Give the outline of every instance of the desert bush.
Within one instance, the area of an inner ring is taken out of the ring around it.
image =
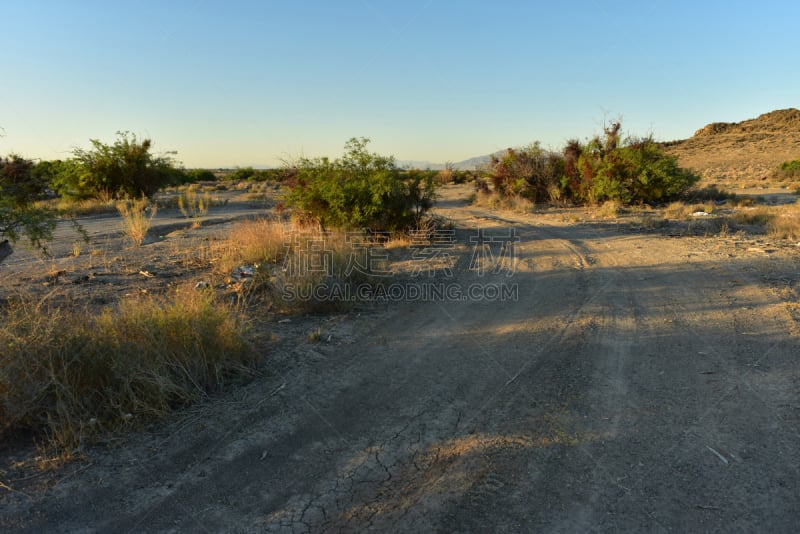
[[[128,132],[117,132],[117,139],[111,146],[94,139],[90,140],[94,149],[88,150],[76,148],[73,153],[78,165],[61,174],[54,185],[60,194],[80,198],[97,197],[110,198],[151,196],[162,187],[179,180],[171,152],[158,155],[151,154],[152,142],[149,138],[140,140],[135,135]]]
[[[487,171],[487,177],[492,183],[496,192],[502,196],[526,198],[533,202],[540,202],[551,201],[554,195],[559,199],[563,196],[561,182],[564,175],[564,159],[559,155],[544,150],[536,143],[526,148],[517,150],[509,149],[501,156],[492,155]]]
[[[585,145],[569,146],[565,150],[565,160],[578,154],[575,164],[566,166],[572,175],[567,174],[567,182],[572,184],[574,197],[584,202],[599,203],[608,200],[620,200],[623,204],[660,202],[676,198],[698,181],[699,177],[688,170],[680,168],[675,157],[664,153],[651,138],[633,139],[621,139],[621,122],[613,122],[604,129],[604,138],[596,137]]]
[[[436,175],[436,180],[438,184],[442,185],[447,184],[454,183],[455,172],[451,165],[447,165],[444,169],[439,170]]]
[[[340,159],[332,160],[325,157],[313,159],[302,158],[297,164],[295,177],[288,183],[290,190],[285,202],[302,218],[315,221],[325,228],[343,228],[347,229],[368,228],[375,230],[399,230],[412,225],[432,207],[436,185],[432,175],[423,171],[410,170],[403,172],[395,166],[394,157],[384,157],[366,150],[369,140],[365,138],[352,138],[345,146],[345,153]]]
[[[76,447],[85,436],[100,430],[110,430],[135,422],[162,415],[173,408],[199,399],[247,372],[257,360],[245,341],[245,325],[234,310],[215,300],[212,293],[196,291],[186,288],[169,298],[130,299],[100,312],[26,299],[13,300],[0,310],[0,408],[0,434],[23,428],[46,433],[56,443],[68,448]]]
[[[157,212],[157,204],[148,202],[150,201],[144,197],[136,200],[124,200],[117,203],[117,208],[122,218],[124,232],[136,246],[140,246],[143,242],[152,224],[152,221]]]
[[[48,184],[47,178],[33,172],[33,162],[16,155],[0,158],[0,241],[5,237],[15,243],[23,234],[33,246],[43,248],[43,242],[52,238],[52,233],[55,227],[55,212],[45,206],[37,205],[36,201],[44,197]]]
[[[584,144],[577,140],[569,140],[560,154],[543,150],[538,143],[519,150],[509,149],[502,156],[493,156],[485,174],[494,186],[494,191],[504,197],[522,196],[536,202],[562,202],[570,200],[586,204],[602,204],[607,201],[616,201],[622,204],[663,202],[680,196],[700,179],[690,171],[679,167],[675,157],[665,154],[651,138],[621,138],[621,122],[613,122],[606,127],[602,138],[598,136]]]

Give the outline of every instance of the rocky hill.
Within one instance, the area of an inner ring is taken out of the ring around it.
[[[664,147],[666,151],[677,156],[681,165],[694,170],[705,178],[722,181],[751,180],[762,180],[768,178],[780,163],[800,157],[800,109],[789,108],[764,114],[757,118],[735,123],[711,123],[699,130],[689,139],[665,143]]]

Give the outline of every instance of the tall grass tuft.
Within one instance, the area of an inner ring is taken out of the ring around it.
[[[155,203],[151,203],[144,197],[140,199],[125,200],[118,203],[117,208],[123,220],[123,231],[132,241],[136,246],[140,246],[143,242],[152,224],[152,221],[157,212],[157,207]]]
[[[380,283],[382,276],[373,276],[368,269],[347,269],[353,266],[352,261],[360,258],[365,264],[365,249],[360,245],[353,244],[354,234],[341,231],[322,232],[318,226],[303,226],[296,223],[287,223],[274,219],[255,219],[237,223],[224,241],[214,244],[210,254],[213,258],[215,275],[229,275],[237,271],[241,265],[254,268],[254,276],[239,286],[244,302],[270,302],[272,306],[285,311],[322,311],[341,308],[347,302],[307,296],[315,292],[313,288],[347,284],[355,287],[361,284]],[[380,250],[375,251],[368,267],[386,271],[377,255],[382,253],[383,243],[374,243]]]
[[[206,215],[212,202],[210,193],[207,191],[201,195],[195,188],[189,188],[179,195],[177,200],[179,209],[184,216],[192,220],[192,227],[199,228],[201,224],[200,219]]]
[[[45,432],[52,443],[66,450],[75,449],[88,436],[98,431],[110,430],[155,416],[161,416],[174,407],[195,401],[248,371],[257,360],[245,340],[245,325],[234,310],[216,301],[212,293],[185,289],[170,298],[146,297],[128,300],[98,313],[43,301],[20,299],[9,302],[0,314],[0,433],[22,428]]]
[[[235,223],[225,240],[220,243],[218,252],[219,256],[216,266],[217,270],[227,273],[238,266],[244,264],[254,265],[279,264],[283,262],[292,233],[296,230],[276,219],[256,218]]]

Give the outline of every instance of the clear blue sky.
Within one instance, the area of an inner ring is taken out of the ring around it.
[[[157,150],[175,150],[186,167],[277,165],[281,157],[340,155],[345,141],[354,135],[372,138],[372,150],[404,160],[456,161],[536,140],[557,149],[570,137],[585,138],[599,131],[604,119],[622,116],[627,133],[652,133],[661,140],[684,138],[711,121],[740,121],[779,108],[800,107],[800,2],[676,1],[458,1],[426,0],[232,1],[0,0],[3,22],[0,34],[0,128],[0,154],[15,152],[30,158],[66,158],[74,146],[88,147],[90,137],[111,143],[118,129],[153,138]]]

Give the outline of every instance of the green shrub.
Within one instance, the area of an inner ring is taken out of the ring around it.
[[[570,167],[573,176],[567,176],[567,182],[573,184],[572,194],[580,201],[596,204],[611,200],[618,200],[624,204],[661,202],[676,198],[700,179],[690,171],[680,168],[675,157],[665,154],[651,138],[622,140],[620,135],[621,123],[615,122],[605,129],[605,138],[594,137],[586,146],[570,144],[565,151],[565,158],[577,156],[574,166]]]
[[[662,154],[651,139],[633,142],[619,147],[617,134],[619,123],[606,130],[607,136],[605,143],[597,138],[591,141],[582,151],[578,164],[582,179],[584,200],[595,203],[611,200],[618,200],[624,203],[662,201],[674,197],[696,181],[688,172],[683,172],[678,168],[676,159]]]
[[[317,222],[324,227],[351,228],[368,228],[372,230],[399,230],[413,225],[432,207],[435,190],[434,174],[414,170],[402,171],[396,167],[393,157],[385,157],[367,151],[368,138],[351,138],[346,145],[343,157],[332,161],[326,157],[312,159],[302,158],[298,163],[292,177],[287,183],[290,189],[285,204],[295,209],[300,216]]]
[[[98,140],[92,139],[93,150],[75,149],[74,154],[78,166],[70,168],[60,175],[55,185],[58,192],[64,196],[83,198],[95,197],[102,198],[126,197],[133,198],[143,196],[150,197],[161,188],[180,179],[170,154],[155,155],[151,153],[152,143],[150,139],[139,140],[135,135],[128,132],[117,132],[118,139],[111,145],[104,144]]]
[[[15,243],[21,235],[25,235],[33,246],[43,247],[42,241],[51,239],[55,224],[55,214],[52,210],[36,207],[35,201],[44,197],[48,184],[48,179],[32,171],[34,166],[31,161],[16,155],[11,155],[5,158],[0,158],[0,242],[6,237]]]

